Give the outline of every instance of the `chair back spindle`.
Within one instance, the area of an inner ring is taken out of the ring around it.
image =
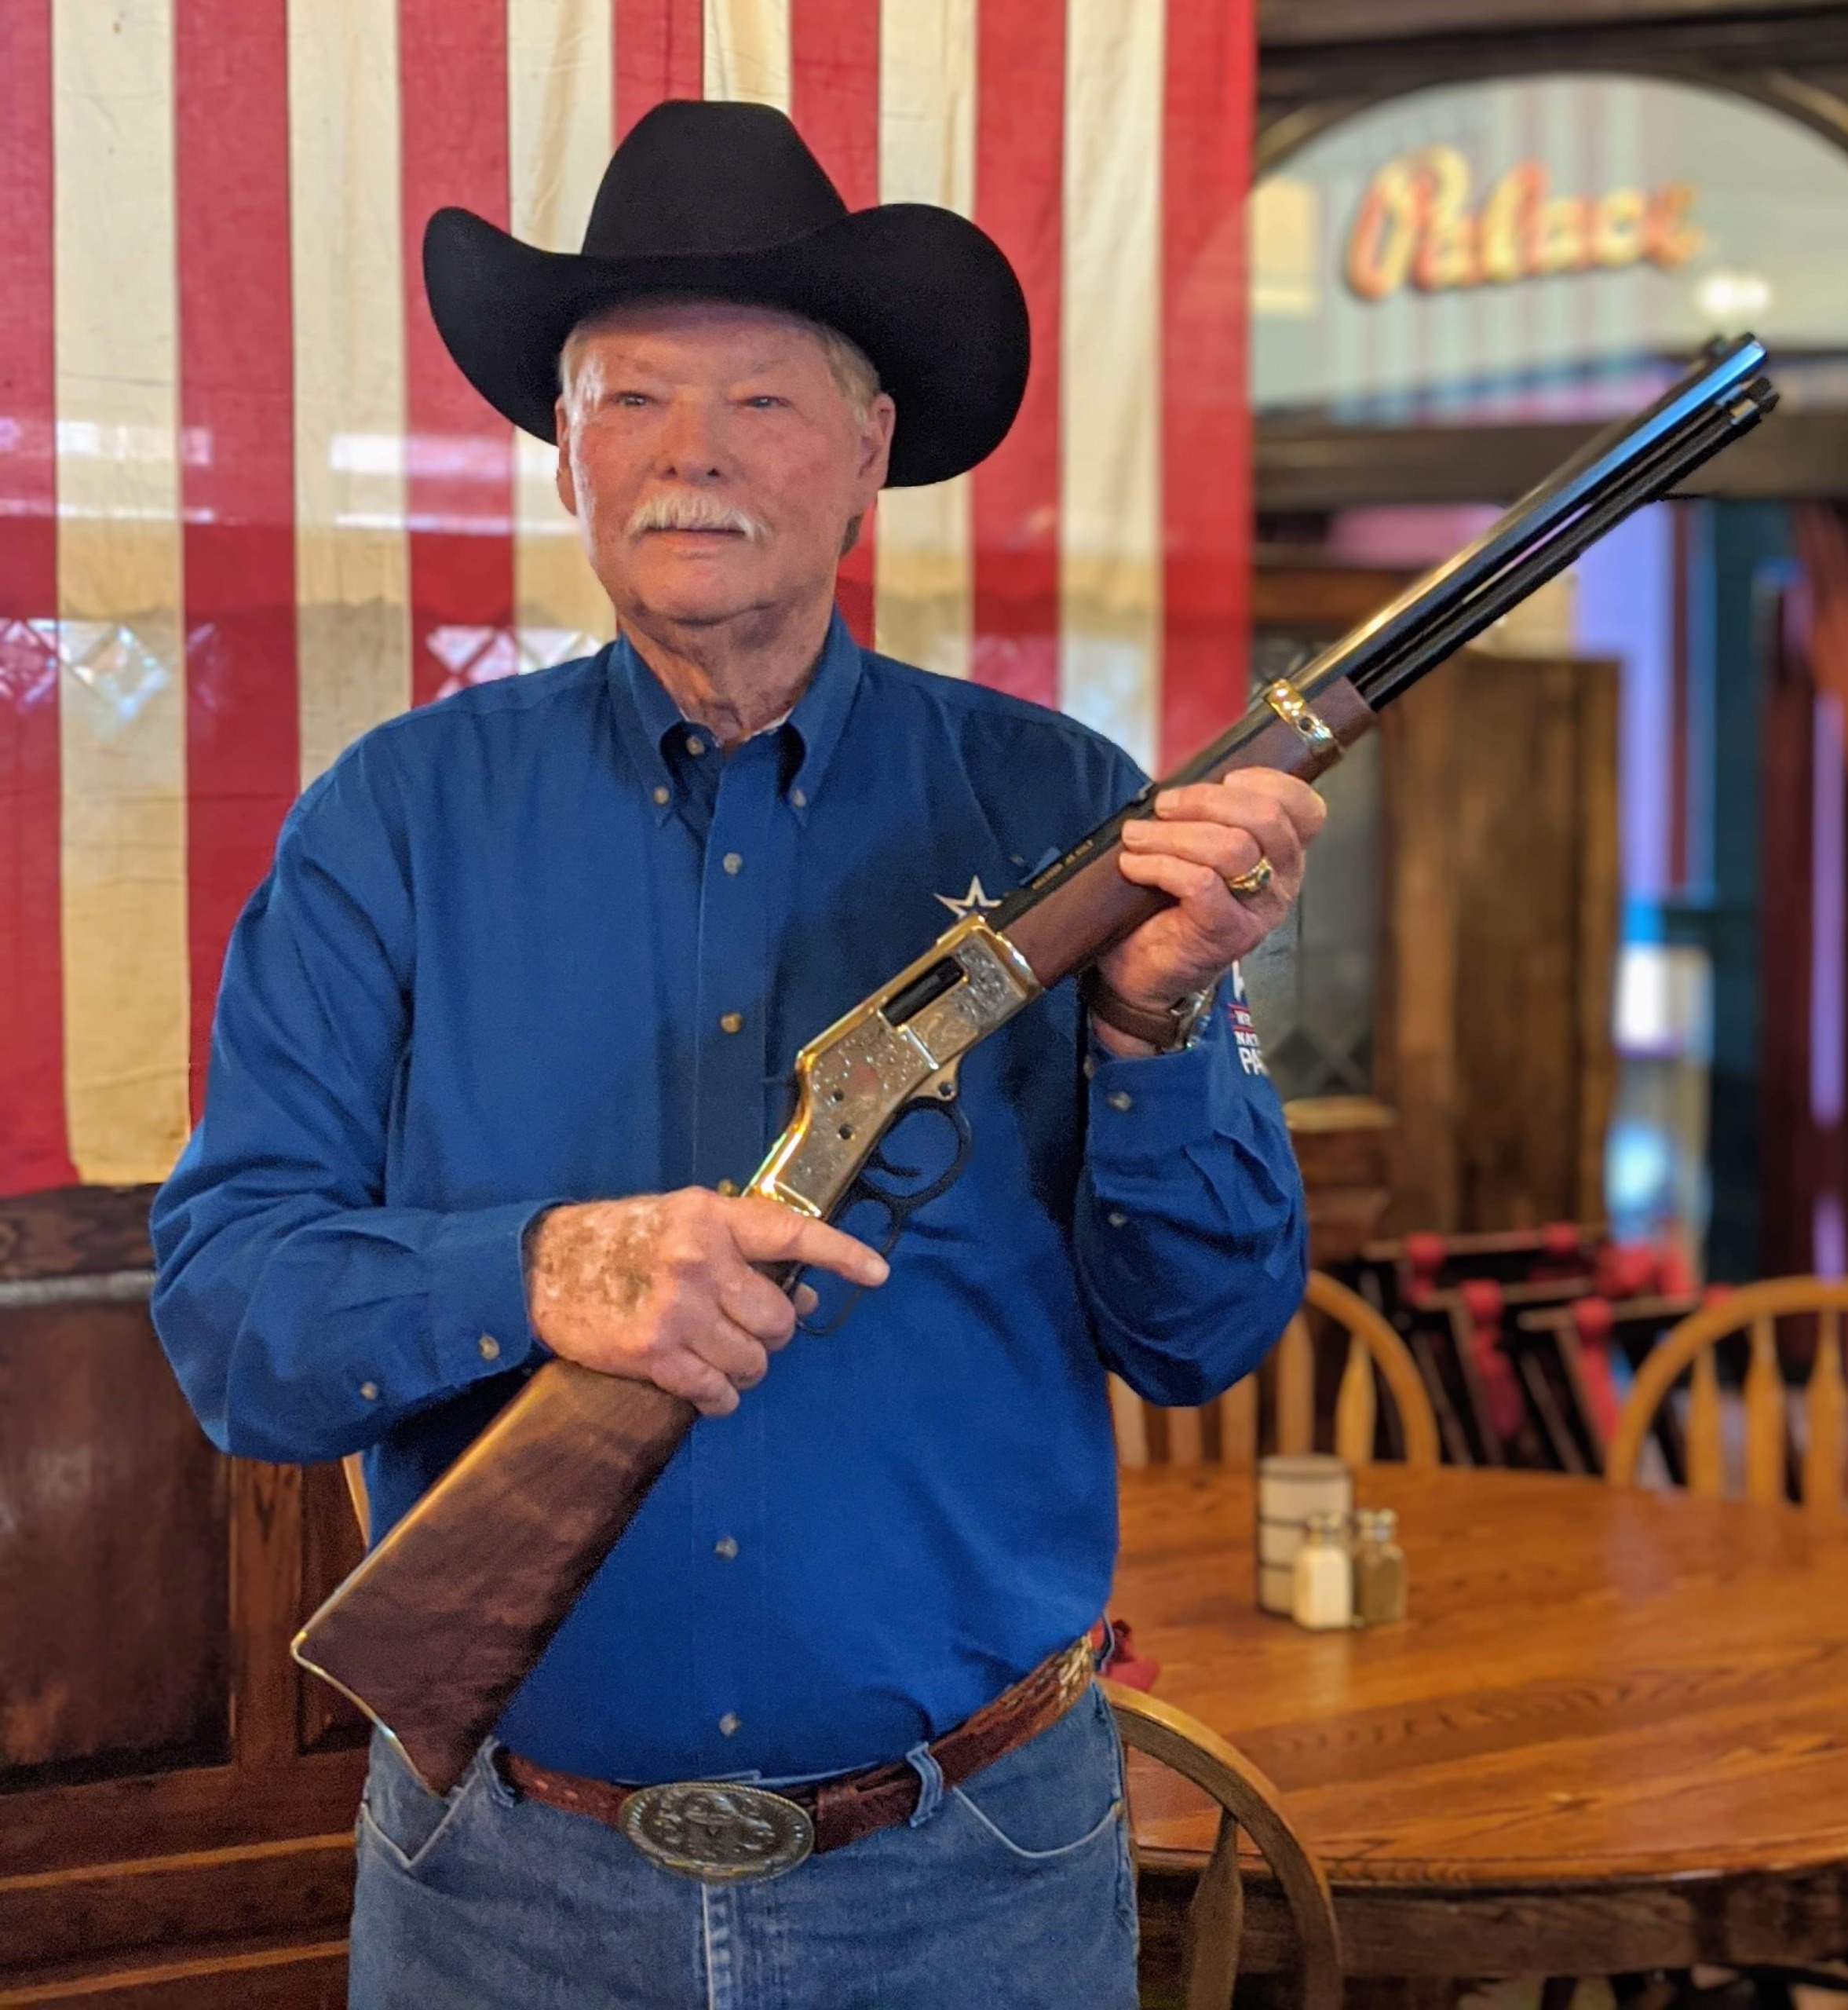
[[[1688,1467],[1689,1489],[1700,1495],[1718,1496],[1724,1492],[1725,1470],[1722,1403],[1716,1367],[1711,1351],[1702,1351],[1694,1363],[1688,1430],[1689,1447]]]
[[[344,1477],[363,1544],[370,1540],[369,1500],[361,1453],[353,1453],[345,1455],[341,1462]]]
[[[1813,1512],[1828,1516],[1839,1513],[1842,1499],[1842,1446],[1844,1423],[1848,1420],[1848,1387],[1845,1387],[1841,1359],[1841,1316],[1839,1309],[1827,1309],[1818,1314],[1816,1355],[1806,1390],[1807,1437],[1804,1453],[1802,1481],[1805,1504]]]
[[[1748,1499],[1762,1503],[1776,1503],[1784,1498],[1784,1449],[1787,1421],[1782,1376],[1777,1358],[1774,1324],[1770,1317],[1762,1314],[1751,1322],[1749,1361],[1744,1388],[1745,1420],[1744,1460],[1745,1491]]]
[[[1222,1464],[1235,1469],[1251,1471],[1255,1463],[1258,1435],[1258,1384],[1255,1376],[1247,1376],[1220,1398],[1218,1408],[1220,1430]]]
[[[1275,1352],[1276,1449],[1281,1453],[1297,1455],[1313,1451],[1315,1417],[1313,1345],[1304,1314],[1299,1310],[1291,1319]]]
[[[1337,1456],[1352,1466],[1371,1462],[1375,1441],[1377,1410],[1371,1356],[1357,1332],[1349,1336],[1346,1358],[1337,1393],[1335,1412],[1335,1447]]]
[[[1167,1421],[1169,1463],[1178,1466],[1195,1466],[1202,1464],[1204,1456],[1204,1437],[1201,1412],[1196,1409],[1178,1409],[1170,1412]]]
[[[1742,1388],[1744,1486],[1747,1497],[1757,1502],[1782,1503],[1795,1483],[1808,1511],[1826,1516],[1839,1514],[1843,1503],[1843,1432],[1848,1423],[1848,1391],[1841,1354],[1843,1312],[1848,1308],[1848,1280],[1799,1276],[1746,1284],[1702,1306],[1673,1327],[1640,1366],[1612,1440],[1606,1472],[1614,1484],[1634,1485],[1641,1453],[1660,1409],[1685,1374],[1689,1380],[1684,1431],[1689,1491],[1716,1497],[1726,1491],[1725,1405],[1716,1360],[1718,1344],[1736,1332],[1746,1336],[1746,1365]],[[1815,1348],[1795,1402],[1802,1422],[1800,1460],[1791,1460],[1792,1398],[1777,1345],[1777,1321],[1793,1316],[1813,1319]]]

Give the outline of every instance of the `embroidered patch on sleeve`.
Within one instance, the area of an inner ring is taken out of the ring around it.
[[[1245,988],[1240,965],[1233,963],[1228,989],[1227,1011],[1240,1065],[1246,1073],[1267,1076],[1268,1070],[1247,1000]]]

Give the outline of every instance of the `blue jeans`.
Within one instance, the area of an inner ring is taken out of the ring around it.
[[[349,2010],[1136,2010],[1136,1917],[1119,1747],[1106,1703],[1094,1687],[1055,1725],[953,1789],[926,1788],[915,1817],[768,1880],[728,1886],[703,1884],[661,1870],[603,1823],[516,1796],[483,1752],[447,1800],[427,1793],[380,1739],[375,1741],[358,1831],[358,1879],[352,1932]]]

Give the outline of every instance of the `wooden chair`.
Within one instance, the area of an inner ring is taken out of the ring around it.
[[[1303,1306],[1328,1317],[1348,1336],[1348,1347],[1335,1402],[1335,1449],[1352,1464],[1371,1463],[1377,1416],[1375,1371],[1384,1382],[1397,1415],[1408,1465],[1432,1467],[1440,1461],[1436,1418],[1418,1369],[1401,1339],[1380,1314],[1352,1290],[1320,1271],[1311,1271]],[[1258,1440],[1258,1380],[1248,1376],[1207,1408],[1165,1412],[1168,1463],[1198,1464],[1206,1455],[1205,1421],[1210,1412],[1217,1412],[1221,1460],[1228,1465],[1251,1466],[1256,1458]],[[1304,1311],[1298,1311],[1273,1355],[1276,1403],[1276,1450],[1302,1453],[1314,1449],[1316,1350]],[[1112,1376],[1110,1389],[1121,1464],[1141,1467],[1151,1463],[1152,1447],[1147,1406],[1123,1383]]]
[[[1187,2010],[1229,2010],[1237,1972],[1243,1924],[1243,1889],[1237,1844],[1241,1827],[1261,1851],[1281,1888],[1296,1928],[1302,1956],[1301,2001],[1305,2010],[1335,2010],[1343,1995],[1338,1924],[1326,1875],[1286,1815],[1276,1788],[1230,1745],[1196,1719],[1145,1694],[1105,1680],[1102,1683],[1124,1744],[1169,1767],[1209,1794],[1222,1810],[1215,1844],[1189,1909],[1184,1961],[1184,2001]]]
[[[1561,1305],[1518,1313],[1511,1339],[1517,1365],[1536,1411],[1550,1409],[1542,1426],[1550,1441],[1563,1438],[1574,1447],[1577,1464],[1568,1456],[1555,1460],[1561,1469],[1602,1475],[1607,1471],[1609,1444],[1616,1428],[1611,1374],[1613,1364],[1620,1363],[1633,1377],[1672,1328],[1700,1307],[1697,1295],[1647,1296],[1612,1303],[1594,1295]],[[1654,1430],[1670,1473],[1679,1484],[1685,1478],[1678,1429],[1671,1412],[1658,1409]]]
[[[1743,1386],[1744,1491],[1754,1501],[1780,1502],[1787,1500],[1794,1467],[1802,1500],[1813,1512],[1833,1515],[1842,1508],[1843,1436],[1848,1404],[1841,1354],[1842,1315],[1848,1308],[1848,1281],[1799,1276],[1748,1284],[1693,1313],[1671,1330],[1638,1369],[1608,1453],[1607,1476],[1613,1484],[1634,1485],[1641,1451],[1660,1408],[1684,1373],[1692,1377],[1684,1427],[1688,1489],[1696,1493],[1719,1496],[1726,1488],[1722,1394],[1714,1354],[1717,1343],[1735,1332],[1747,1334],[1749,1350]],[[1799,1462],[1789,1456],[1790,1406],[1777,1345],[1776,1321],[1794,1314],[1814,1316],[1817,1344],[1801,1400],[1806,1423]]]

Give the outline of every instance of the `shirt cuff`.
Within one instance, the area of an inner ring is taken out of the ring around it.
[[[1223,1130],[1220,1106],[1232,1089],[1220,1043],[1209,1038],[1171,1054],[1120,1057],[1112,1054],[1093,1034],[1090,1041],[1088,1149],[1093,1160],[1140,1160],[1210,1140]]]
[[[448,1215],[427,1252],[432,1281],[429,1299],[430,1333],[440,1382],[455,1388],[544,1358],[547,1353],[528,1322],[523,1245],[526,1229],[535,1217],[557,1203],[549,1200],[459,1211]]]

